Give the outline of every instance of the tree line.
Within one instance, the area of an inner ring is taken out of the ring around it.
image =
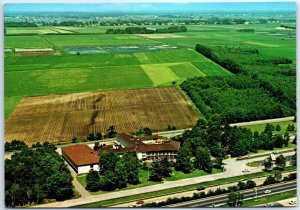
[[[165,33],[172,33],[187,32],[187,28],[184,26],[170,26],[172,27],[164,28],[155,29],[151,29],[144,27],[128,27],[124,29],[118,28],[115,29],[111,28],[106,30],[106,34],[146,34]]]
[[[233,73],[237,74],[238,73],[242,73],[243,71],[242,67],[233,60],[228,58],[224,59],[221,57],[217,56],[217,55],[211,48],[204,45],[198,44],[195,46],[195,50],[203,55],[217,63],[221,66]]]
[[[25,147],[20,151],[12,155],[11,159],[5,159],[5,205],[8,207],[17,207],[40,203],[47,199],[55,199],[58,201],[69,199],[73,197],[74,193],[71,174],[63,160],[57,152],[55,146],[47,142],[38,145],[34,148]]]
[[[38,25],[37,24],[33,22],[23,21],[18,22],[14,22],[8,21],[10,22],[5,22],[4,25],[4,27],[38,27]]]
[[[219,116],[215,114],[211,121],[207,121],[201,118],[194,127],[190,130],[185,131],[181,137],[177,137],[176,140],[182,142],[176,160],[177,171],[178,170],[185,172],[189,172],[193,165],[193,159],[195,166],[201,166],[206,171],[210,164],[214,164],[217,167],[222,167],[222,161],[227,155],[231,155],[231,157],[244,156],[251,152],[256,152],[261,149],[266,150],[272,150],[275,148],[282,148],[288,146],[290,138],[288,133],[291,131],[286,131],[284,135],[273,133],[276,131],[276,127],[270,124],[266,124],[264,131],[260,132],[252,132],[250,129],[236,126],[232,127],[222,121],[222,120]],[[214,157],[214,161],[211,160],[210,156]],[[277,125],[277,131],[279,128]]]

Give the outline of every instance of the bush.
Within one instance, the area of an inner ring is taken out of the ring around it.
[[[20,150],[27,147],[27,145],[22,141],[17,140],[13,140],[10,142],[5,142],[5,151],[9,151]]]
[[[263,185],[267,185],[277,183],[274,176],[268,176],[264,182],[263,181]]]

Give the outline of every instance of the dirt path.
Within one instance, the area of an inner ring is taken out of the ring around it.
[[[278,118],[273,119],[261,120],[255,121],[245,122],[230,124],[230,126],[237,126],[237,127],[241,126],[245,126],[256,125],[261,124],[272,123],[281,122],[290,121],[294,120],[294,116],[290,116],[292,117]]]
[[[79,183],[79,182],[76,177],[77,175],[75,171],[68,165],[70,164],[65,163],[67,164],[73,178],[73,182],[72,180],[73,185],[77,191],[78,191],[82,198],[87,197],[92,195]]]

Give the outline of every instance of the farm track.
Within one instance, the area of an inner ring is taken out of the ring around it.
[[[283,122],[288,121],[292,121],[294,120],[294,116],[289,116],[291,117],[278,118],[262,120],[253,121],[247,122],[243,122],[230,124],[230,126],[238,126],[236,127],[243,126],[247,126],[263,124],[272,123]]]
[[[133,132],[144,127],[148,127],[156,131],[166,130],[169,125],[174,125],[178,128],[188,128],[194,125],[198,119],[199,115],[185,100],[182,96],[180,90],[176,87],[162,87],[160,88],[136,89],[117,91],[107,91],[58,95],[52,95],[36,97],[27,97],[23,98],[13,113],[5,122],[5,140],[10,141],[14,139],[24,140],[27,144],[32,144],[38,141],[42,142],[47,140],[54,143],[65,142],[70,141],[74,136],[83,141],[89,133],[94,133],[99,132],[104,133],[113,124],[118,132]]]

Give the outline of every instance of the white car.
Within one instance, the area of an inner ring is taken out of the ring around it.
[[[289,204],[292,205],[296,205],[298,203],[295,201],[290,201]]]
[[[265,190],[264,193],[266,194],[271,193],[271,190]]]
[[[268,207],[270,207],[274,205],[272,203],[268,203],[263,206]]]

